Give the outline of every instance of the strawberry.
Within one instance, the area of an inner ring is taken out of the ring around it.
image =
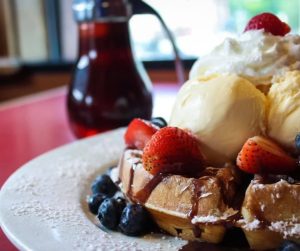
[[[297,168],[296,160],[288,155],[287,153],[276,144],[269,139],[259,136],[255,136],[247,140],[242,149],[239,153],[237,159],[237,166],[242,170],[249,173],[256,174],[287,174],[293,171]]]
[[[129,124],[124,136],[125,143],[127,147],[134,148],[142,150],[155,132],[160,128],[146,120],[135,118]]]
[[[286,34],[291,30],[288,24],[287,24],[283,22],[276,16],[271,13],[263,13],[253,17],[248,23],[244,31],[244,32],[250,30],[255,30],[264,29],[266,33],[267,32],[268,32],[274,35],[284,36]]]
[[[142,158],[143,166],[147,171],[154,175],[160,173],[184,174],[189,175],[197,174],[198,172],[202,171],[204,167],[203,165],[204,159],[199,146],[199,142],[197,138],[188,132],[183,130],[176,127],[164,127],[154,134],[153,136],[147,144],[144,149]]]

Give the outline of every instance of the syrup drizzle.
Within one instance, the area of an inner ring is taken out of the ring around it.
[[[156,175],[145,185],[145,187],[136,194],[135,197],[136,200],[141,203],[145,203],[148,199],[152,192],[161,181],[168,176],[170,176],[167,174],[160,173]]]
[[[247,242],[245,237],[240,229],[233,228],[229,228],[227,232],[222,243],[218,244],[220,245],[202,242],[194,241],[190,241],[180,249],[181,251],[206,250],[218,251],[231,250],[250,250]],[[130,174],[128,187],[126,195],[133,201],[141,203],[145,203],[148,199],[152,192],[156,187],[162,181],[170,175],[160,173],[156,175],[146,184],[144,188],[137,192],[135,196],[133,194],[132,187],[134,179],[134,172],[133,164],[130,169]],[[210,177],[203,176],[199,179],[193,179],[192,183],[193,185],[193,194],[191,200],[192,206],[188,216],[191,221],[198,213],[199,201],[201,194],[201,190],[202,180]],[[196,238],[201,238],[201,231],[197,225],[198,224],[194,224],[193,233]],[[119,167],[119,174],[123,174],[122,169],[124,165],[124,160],[122,157]],[[232,232],[232,229],[235,233],[237,231],[242,233],[238,233],[230,234],[227,238],[228,232]],[[119,182],[123,178],[119,176]],[[221,186],[222,190],[225,188]],[[206,174],[209,176],[211,173]],[[242,234],[242,238],[240,238]],[[240,203],[237,204],[240,205]]]
[[[133,184],[135,171],[134,172],[133,164],[130,169],[129,180],[129,182],[127,191],[126,196],[132,200],[133,202],[140,203],[144,204],[148,199],[152,192],[161,181],[168,176],[170,175],[168,174],[166,174],[160,173],[156,175],[139,191],[134,195],[133,192],[132,188]]]
[[[133,164],[130,169],[130,173],[129,182],[128,187],[129,185],[128,190],[128,192],[126,194],[128,198],[132,199],[133,195],[132,197],[132,188],[134,177],[134,173],[135,173],[133,168]]]
[[[132,187],[134,179],[135,169],[133,164],[130,169],[129,178],[129,182],[127,191],[126,195],[131,201],[144,204],[148,199],[152,192],[160,182],[161,182],[166,178],[171,174],[166,174],[160,173],[156,175],[139,191],[134,195],[133,192]],[[206,176],[197,179],[192,179],[193,189],[193,193],[191,199],[191,209],[187,217],[191,220],[198,214],[199,200],[200,195],[201,197],[201,192],[202,180],[210,177]],[[196,222],[193,226],[193,233],[196,239],[201,237],[201,231]],[[224,188],[222,182],[218,179],[219,184],[223,191]],[[123,167],[123,158],[120,166]],[[226,197],[223,193],[223,198],[227,198]],[[122,170],[119,171],[122,173]]]
[[[191,210],[188,215],[189,219],[191,220],[197,215],[198,211],[198,206],[200,193],[200,189],[201,185],[200,180],[196,179],[193,179],[193,192],[191,200],[191,204],[192,204]],[[200,238],[201,236],[201,232],[199,228],[196,224],[193,224],[193,231],[194,235],[196,238]]]

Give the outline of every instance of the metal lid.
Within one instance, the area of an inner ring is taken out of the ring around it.
[[[73,6],[72,4],[73,13],[75,20],[79,22],[103,20],[108,21],[106,20],[121,21],[127,20],[131,15],[131,7],[127,0],[73,0]]]

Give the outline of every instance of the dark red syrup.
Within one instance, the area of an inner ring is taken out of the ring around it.
[[[77,137],[83,137],[92,135],[115,128],[128,125],[131,120],[136,117],[147,119],[151,119],[152,109],[152,97],[150,83],[143,73],[137,65],[132,52],[127,21],[117,21],[115,22],[99,22],[83,23],[79,24],[79,57],[73,75],[67,99],[67,106],[71,128]]]

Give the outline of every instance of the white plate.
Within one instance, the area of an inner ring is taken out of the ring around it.
[[[90,192],[91,181],[99,174],[103,172],[109,167],[116,164],[123,148],[123,130],[119,129],[101,135],[79,141],[59,148],[43,155],[26,164],[10,177],[0,191],[0,222],[3,230],[11,241],[21,250],[59,251],[90,250],[150,250],[177,250],[188,242],[173,237],[158,235],[149,235],[142,238],[133,238],[114,232],[105,233],[95,225],[96,219],[87,209],[86,197]]]

